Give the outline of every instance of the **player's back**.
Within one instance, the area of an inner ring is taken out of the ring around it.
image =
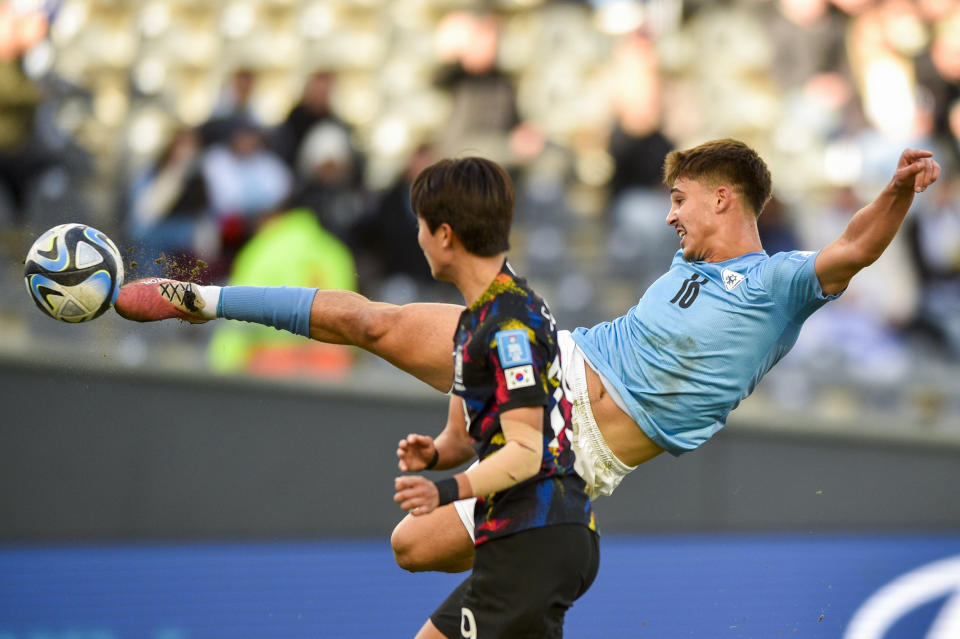
[[[507,444],[499,418],[504,412],[521,407],[543,407],[543,448],[540,468],[536,474],[500,492],[478,496],[475,509],[475,540],[477,544],[525,530],[563,524],[582,524],[594,530],[596,525],[583,480],[574,470],[570,403],[560,389],[560,359],[555,323],[546,304],[506,262],[495,281],[461,315],[455,338],[455,368],[453,393],[462,398],[468,430],[480,459],[485,460]]]

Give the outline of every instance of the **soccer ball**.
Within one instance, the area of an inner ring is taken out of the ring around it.
[[[116,246],[104,233],[83,224],[69,223],[56,226],[43,233],[32,245],[25,259],[24,277],[27,290],[36,305],[48,316],[64,322],[77,323],[91,320],[101,315],[115,302],[124,278],[122,257]]]

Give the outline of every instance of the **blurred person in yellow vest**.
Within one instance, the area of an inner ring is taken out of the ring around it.
[[[342,242],[321,227],[313,212],[306,208],[295,208],[276,215],[267,220],[238,254],[233,264],[229,278],[230,285],[271,286],[300,286],[324,289],[357,290],[353,256]],[[223,323],[213,335],[208,352],[208,360],[212,369],[219,372],[243,372],[267,376],[303,376],[340,379],[350,371],[353,361],[349,347],[304,341],[296,336],[264,326],[246,323]]]

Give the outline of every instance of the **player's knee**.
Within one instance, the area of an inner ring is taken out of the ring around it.
[[[419,572],[429,569],[426,563],[422,548],[423,538],[411,531],[409,526],[405,525],[406,520],[402,520],[395,528],[391,536],[391,544],[397,565],[405,570],[412,572]]]

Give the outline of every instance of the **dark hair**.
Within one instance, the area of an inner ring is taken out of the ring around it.
[[[478,256],[492,256],[509,250],[509,234],[513,216],[514,192],[511,180],[503,168],[496,163],[480,157],[467,157],[460,159],[446,159],[436,162],[419,173],[411,186],[411,200],[413,211],[434,231],[443,223],[448,223],[467,251]]]
[[[664,163],[664,184],[671,188],[680,177],[715,184],[728,183],[741,194],[752,208],[755,215],[759,217],[771,196],[772,188],[770,172],[765,162],[753,149],[740,141],[728,138],[710,141],[686,150],[675,150],[667,154]]]

